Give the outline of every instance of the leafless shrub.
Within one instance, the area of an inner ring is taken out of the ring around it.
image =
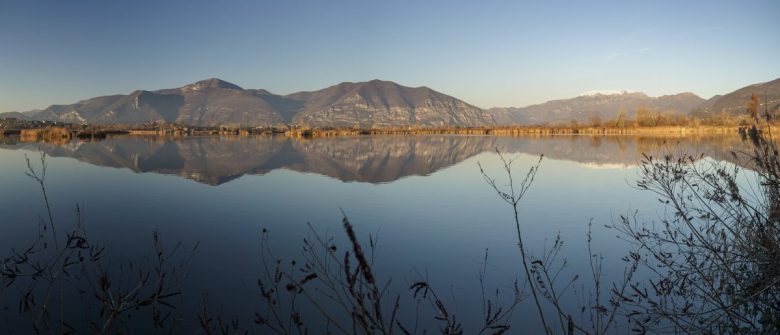
[[[580,274],[575,274],[569,279],[562,278],[564,271],[568,266],[568,260],[559,258],[564,243],[559,234],[549,249],[543,251],[541,256],[534,256],[524,242],[519,211],[519,203],[534,181],[543,157],[528,169],[524,178],[518,183],[514,180],[512,164],[519,157],[509,158],[497,151],[502,164],[503,171],[507,179],[506,186],[502,187],[494,178],[490,177],[480,164],[480,170],[485,180],[504,201],[512,208],[514,221],[522,263],[522,276],[528,282],[540,321],[546,334],[573,334],[577,333],[588,334],[606,334],[613,330],[623,302],[619,297],[624,293],[637,270],[638,259],[631,259],[630,266],[626,268],[620,284],[613,283],[609,292],[604,292],[604,284],[602,280],[602,257],[592,251],[591,222],[587,235],[587,248],[592,281],[586,301],[580,306],[566,306],[563,299],[580,279]],[[580,314],[579,320],[575,320],[571,314]]]
[[[263,307],[256,315],[255,322],[266,332],[285,334],[317,332],[352,334],[424,334],[430,331],[426,326],[420,324],[421,308],[426,308],[433,317],[434,324],[438,324],[438,332],[442,334],[463,334],[463,325],[427,281],[422,279],[411,284],[409,288],[416,303],[414,320],[401,320],[400,312],[408,297],[393,292],[390,278],[382,281],[374,268],[375,238],[369,234],[367,252],[363,247],[350,221],[344,214],[343,225],[349,244],[342,252],[333,238],[323,239],[310,225],[311,237],[303,241],[303,263],[287,262],[275,257],[268,246],[268,232],[264,230],[262,236],[263,277],[257,280]],[[510,329],[507,319],[520,300],[519,288],[515,287],[514,297],[509,305],[504,307],[487,295],[483,295],[484,322],[479,328],[478,334],[501,334]],[[484,271],[480,276],[484,293]],[[502,294],[496,291],[496,300]],[[311,307],[307,313],[305,306]]]
[[[71,227],[55,224],[45,184],[47,166],[45,153],[41,153],[39,170],[27,157],[27,175],[40,185],[47,216],[39,225],[39,232],[30,246],[20,250],[11,249],[11,256],[4,258],[0,266],[3,288],[0,292],[0,300],[5,304],[12,300],[17,300],[17,314],[14,318],[22,323],[29,322],[29,333],[74,333],[115,334],[136,326],[141,322],[131,319],[134,314],[149,315],[151,328],[172,332],[176,327],[177,318],[174,314],[179,281],[184,274],[181,270],[185,265],[186,259],[179,263],[172,263],[172,258],[180,246],[169,252],[165,252],[158,234],[154,232],[152,246],[155,257],[151,264],[139,266],[132,263],[117,266],[108,259],[105,247],[92,242],[88,237],[82,223],[81,207],[76,205],[76,223]]]
[[[708,160],[700,161],[689,155],[656,157],[645,155],[637,188],[655,193],[668,211],[659,225],[641,223],[632,216],[624,216],[616,227],[626,239],[635,245],[634,255],[641,255],[643,268],[652,273],[649,280],[632,284],[630,292],[622,297],[632,306],[628,311],[634,330],[638,332],[733,333],[780,333],[780,165],[777,148],[767,124],[765,133],[756,124],[742,132],[748,150],[731,153],[736,164]],[[750,169],[746,171],[740,165]]]

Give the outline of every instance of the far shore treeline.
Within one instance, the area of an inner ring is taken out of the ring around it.
[[[54,143],[66,143],[74,139],[89,140],[99,140],[114,135],[145,136],[168,136],[172,137],[193,136],[239,136],[272,135],[288,136],[298,138],[312,138],[342,136],[377,135],[482,135],[505,136],[546,135],[646,135],[669,136],[724,135],[747,132],[747,127],[737,122],[732,122],[725,124],[708,124],[699,120],[693,124],[657,125],[641,125],[636,122],[629,126],[602,125],[520,126],[470,127],[419,127],[391,128],[372,128],[368,129],[352,128],[268,127],[195,127],[172,124],[151,124],[136,126],[119,125],[105,126],[80,125],[46,122],[21,121],[14,119],[0,119],[0,139],[24,142],[33,142],[42,141]]]

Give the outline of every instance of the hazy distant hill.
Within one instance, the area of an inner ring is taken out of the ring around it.
[[[13,118],[21,120],[28,120],[26,121],[34,120],[34,116],[41,112],[41,110],[30,110],[32,111],[20,112],[10,112],[0,113],[0,119],[5,118]]]
[[[645,108],[654,111],[672,113],[687,113],[705,100],[692,93],[684,93],[655,97],[650,97],[643,93],[622,91],[618,93],[606,94],[599,93],[583,95],[571,99],[555,100],[520,108],[493,108],[489,110],[493,115],[498,124],[543,124],[548,123],[555,124],[568,123],[574,120],[581,123],[588,123],[596,116],[603,120],[616,119],[620,111],[625,111],[628,117],[633,117],[637,108]]]
[[[218,79],[212,78],[178,88],[153,91],[137,90],[128,95],[111,95],[84,100],[70,105],[53,105],[31,116],[35,119],[80,123],[107,124],[140,124],[154,121],[199,126],[239,125],[246,126],[266,126],[284,123],[294,123],[322,127],[330,126],[339,127],[358,125],[362,127],[419,125],[426,126],[478,126],[494,124],[491,115],[462,101],[424,87],[414,88],[402,86],[395,83],[377,80],[360,83],[343,83],[317,91],[296,93],[286,96],[277,95],[261,89],[243,89],[238,86]]]
[[[0,119],[5,118],[13,118],[23,120],[29,120],[30,118],[26,115],[24,113],[18,112],[6,112],[4,113],[0,113]]]
[[[759,99],[760,105],[760,112],[763,113],[765,102],[769,106],[768,110],[776,113],[780,107],[780,79],[776,79],[765,83],[756,84],[745,87],[724,95],[718,95],[702,103],[696,107],[697,112],[703,115],[724,112],[731,115],[743,113],[746,113],[746,105],[752,94],[756,94]]]
[[[435,91],[426,87],[405,87],[389,81],[372,80],[368,82],[352,83],[346,82],[317,91],[295,93],[287,96],[287,98],[304,102],[301,110],[293,118],[293,122],[317,126],[335,126],[340,127],[357,125],[364,127],[403,126],[407,125],[440,126],[456,125],[461,126],[482,126],[495,124],[492,116],[479,108],[447,95]]]

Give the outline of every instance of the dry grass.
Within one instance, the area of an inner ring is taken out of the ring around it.
[[[71,134],[69,130],[65,128],[55,127],[50,128],[34,129],[22,129],[20,133],[20,141],[25,142],[36,142],[40,141],[49,142],[57,144],[64,144],[71,140]]]

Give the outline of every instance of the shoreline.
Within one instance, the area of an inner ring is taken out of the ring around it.
[[[407,129],[392,128],[378,129],[311,129],[289,130],[284,132],[265,129],[261,131],[239,130],[218,130],[190,129],[186,131],[182,129],[119,129],[113,128],[103,129],[99,128],[83,130],[64,127],[52,127],[15,130],[0,129],[0,139],[5,141],[24,142],[43,142],[64,144],[74,140],[89,141],[99,141],[112,137],[121,136],[161,138],[214,137],[236,138],[260,136],[274,136],[304,140],[324,138],[378,136],[419,136],[442,135],[467,136],[526,137],[571,136],[610,137],[651,137],[676,138],[710,136],[739,136],[740,129],[745,130],[747,126],[702,126],[694,127],[672,126],[657,126],[655,127],[582,127],[578,128],[564,127],[502,127],[480,128],[445,128]]]
[[[336,137],[349,137],[387,135],[403,136],[436,135],[509,136],[575,136],[579,135],[592,136],[646,136],[673,137],[738,135],[748,129],[750,125],[734,125],[716,126],[710,125],[688,126],[667,126],[585,127],[518,126],[459,128],[446,127],[438,128],[417,128],[413,127],[360,129],[361,128],[323,129],[310,128],[300,129],[258,128],[195,128],[179,126],[158,126],[154,129],[109,126],[103,127],[80,127],[68,125],[50,125],[43,127],[32,127],[24,129],[0,129],[0,138],[17,138],[22,142],[68,142],[75,139],[86,140],[100,140],[114,136],[143,136],[168,137],[213,136],[237,137],[258,136],[280,136],[305,139]],[[780,126],[780,123],[774,122],[769,127]]]

